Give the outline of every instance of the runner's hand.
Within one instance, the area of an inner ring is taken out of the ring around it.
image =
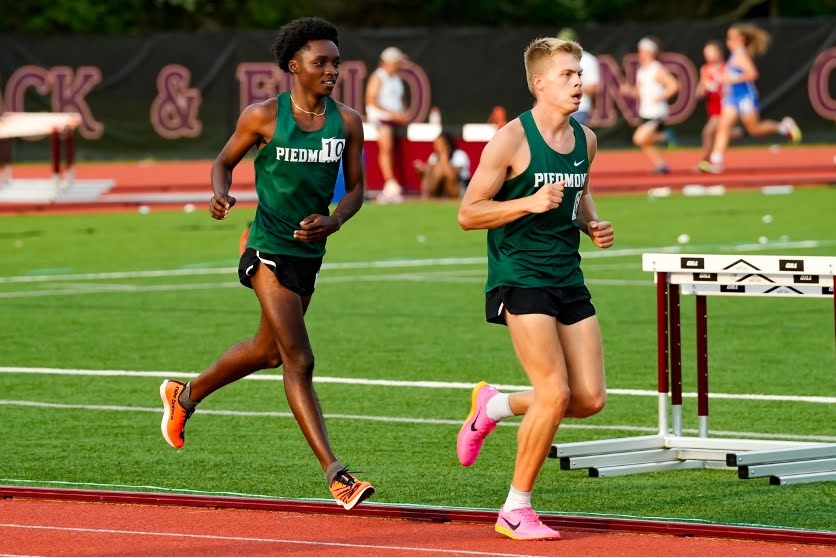
[[[341,227],[341,222],[338,217],[318,215],[314,214],[307,217],[300,223],[300,230],[294,231],[294,238],[303,242],[309,242],[322,241]]]
[[[228,195],[219,196],[213,195],[210,201],[210,213],[212,217],[217,220],[221,220],[226,219],[228,212],[236,203],[236,198]]]
[[[614,231],[610,222],[604,221],[590,221],[588,224],[587,230],[590,237],[594,244],[600,248],[608,248],[612,246],[614,241]]]
[[[549,183],[542,185],[537,192],[530,196],[532,205],[529,209],[529,213],[543,213],[558,207],[563,200],[563,193],[565,181],[561,181],[557,183]]]

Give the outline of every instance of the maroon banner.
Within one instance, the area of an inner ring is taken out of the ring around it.
[[[82,159],[145,158],[202,158],[215,156],[232,131],[242,108],[288,89],[291,82],[270,57],[271,31],[214,33],[169,33],[138,37],[103,37],[81,36],[45,37],[0,34],[0,110],[77,112],[83,117],[77,155]],[[334,97],[363,113],[364,87],[382,49],[395,44],[410,56],[401,73],[407,86],[409,114],[414,121],[425,121],[431,105],[441,107],[443,125],[456,133],[464,123],[486,121],[494,106],[503,105],[511,118],[530,107],[533,100],[526,85],[521,53],[532,38],[556,34],[555,28],[446,28],[342,29],[340,49],[344,61]],[[659,58],[680,82],[680,92],[672,101],[670,120],[682,145],[697,145],[706,112],[695,91],[705,41],[724,38],[727,25],[701,22],[645,23],[577,27],[580,43],[599,58],[601,79],[590,124],[597,131],[601,148],[626,147],[638,119],[634,100],[620,93],[620,85],[635,81],[637,40],[646,35],[659,36],[665,49]],[[764,117],[794,116],[804,131],[805,142],[833,142],[836,116],[836,17],[812,20],[765,20],[757,23],[773,35],[770,52],[756,60],[760,72],[759,87]],[[47,159],[49,150],[43,141],[15,140],[15,155],[18,160]]]

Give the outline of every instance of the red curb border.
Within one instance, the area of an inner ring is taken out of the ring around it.
[[[62,500],[109,503],[225,508],[317,514],[345,514],[358,516],[442,522],[455,521],[494,524],[496,516],[494,511],[365,503],[349,512],[335,503],[306,501],[302,500],[178,494],[100,490],[60,489],[55,488],[0,486],[0,498],[13,498]],[[831,532],[670,521],[540,514],[541,521],[556,529],[608,532],[621,532],[735,539],[819,545],[836,546],[836,532]]]

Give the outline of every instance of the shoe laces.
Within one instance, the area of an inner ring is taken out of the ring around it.
[[[183,389],[184,390],[179,392],[176,398],[176,402],[178,407],[183,410],[185,414],[184,423],[193,415],[196,409],[196,405],[200,402],[195,402],[195,406],[190,410],[185,407],[180,401],[180,397],[184,394],[186,387],[184,384]]]
[[[196,409],[196,407],[189,410],[184,406],[180,403],[179,396],[177,399],[177,405],[182,412],[183,412],[185,416],[183,421],[185,425],[185,423],[194,413]]]
[[[518,510],[517,510],[523,522],[530,526],[538,526],[541,522],[538,515],[534,511],[532,508],[523,508]]]
[[[349,470],[347,466],[338,471],[334,479],[337,482],[349,487],[355,485],[358,481],[352,474]]]

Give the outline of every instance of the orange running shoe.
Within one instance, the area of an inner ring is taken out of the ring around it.
[[[184,446],[185,440],[184,430],[186,422],[193,412],[189,412],[181,406],[178,399],[180,395],[185,387],[184,383],[173,380],[165,380],[160,387],[160,394],[163,404],[163,416],[161,424],[161,431],[164,438],[171,446],[178,449]]]
[[[330,490],[335,500],[344,507],[344,509],[349,510],[375,493],[375,490],[371,483],[365,481],[361,481],[352,475],[346,467],[338,472],[336,477],[330,486]]]

